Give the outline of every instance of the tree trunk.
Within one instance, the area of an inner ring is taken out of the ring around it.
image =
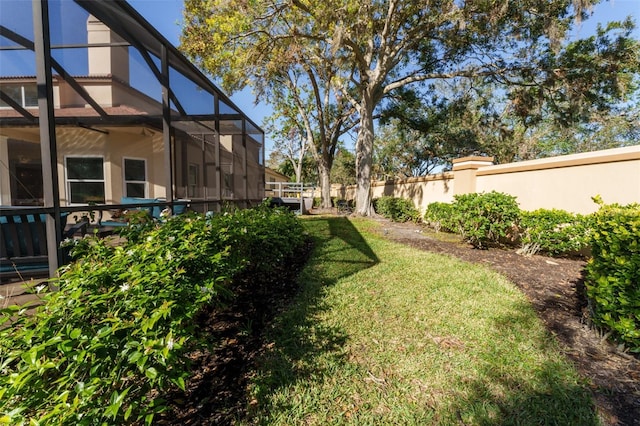
[[[302,160],[299,160],[297,164],[295,164],[295,168],[296,182],[302,182]]]
[[[373,157],[374,130],[373,111],[373,103],[370,94],[365,92],[362,99],[360,113],[360,125],[356,145],[356,182],[357,186],[356,193],[356,213],[363,216],[368,216],[372,214],[371,203],[371,173]]]
[[[323,164],[319,162],[318,168],[320,176],[321,194],[321,208],[332,208],[331,195],[331,191],[330,170]]]

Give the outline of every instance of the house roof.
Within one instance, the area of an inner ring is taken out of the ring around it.
[[[267,167],[265,167],[265,175],[270,175],[284,180],[287,181],[289,180],[289,177],[271,168]]]
[[[225,93],[220,89],[158,31],[124,0],[105,0],[101,1],[89,0],[74,0],[81,6],[128,42],[135,46],[140,45],[158,58],[162,58],[164,49],[168,54],[168,59],[171,66],[185,76],[193,81],[201,87],[208,90],[226,104],[237,111],[242,112]],[[254,126],[259,127],[253,121],[246,117]]]
[[[64,108],[55,110],[55,117],[100,117],[99,113],[92,108],[86,107],[76,107],[74,108]],[[147,115],[147,113],[129,106],[123,105],[124,106],[110,107],[105,107],[103,108],[108,115],[120,116],[125,115]],[[0,109],[0,118],[19,118],[23,115],[12,109]],[[26,108],[33,116],[37,118],[39,114],[38,108]]]

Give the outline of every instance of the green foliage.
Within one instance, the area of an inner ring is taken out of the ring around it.
[[[587,266],[586,287],[592,310],[592,318],[595,323],[609,328],[617,340],[623,343],[633,352],[640,353],[640,203],[626,206],[613,205],[603,206],[594,215],[594,223],[591,238],[592,257]]]
[[[493,191],[487,193],[476,193],[456,195],[453,205],[454,216],[452,217],[453,227],[460,232],[463,238],[477,248],[484,248],[491,244],[498,244],[513,236],[520,215],[520,211],[515,197],[507,194]]]
[[[451,203],[439,202],[435,202],[428,205],[424,217],[425,224],[426,223],[437,231],[455,232],[455,226],[452,219],[454,215],[453,205]]]
[[[373,201],[375,212],[395,222],[404,222],[411,221],[415,222],[419,220],[420,216],[419,212],[414,206],[413,202],[409,199],[397,198],[390,196],[383,196]]]
[[[530,212],[526,211],[521,212],[520,225],[520,235],[522,250],[529,254],[534,254],[539,251],[552,255],[558,255],[578,252],[588,246],[590,225],[589,217],[555,209],[541,209]]]
[[[308,133],[317,128],[321,136],[314,150],[321,152],[321,168],[328,172],[335,141],[348,129],[352,128],[357,115],[359,119],[356,148],[357,166],[357,212],[366,216],[370,206],[370,185],[374,147],[374,111],[397,94],[397,89],[422,82],[427,98],[438,92],[427,81],[442,80],[448,83],[477,76],[471,87],[490,81],[494,86],[492,91],[507,97],[486,102],[502,107],[482,111],[483,118],[472,121],[473,126],[466,129],[458,115],[454,133],[478,133],[489,138],[490,146],[499,141],[503,157],[518,153],[512,145],[544,116],[551,115],[563,125],[589,120],[593,112],[610,109],[613,103],[627,101],[626,95],[633,89],[638,67],[638,43],[630,35],[634,27],[630,20],[599,29],[596,36],[581,42],[561,43],[577,20],[589,18],[588,9],[600,0],[523,0],[517,3],[488,1],[466,2],[447,0],[427,3],[405,0],[395,2],[365,1],[328,2],[316,0],[285,2],[230,0],[186,0],[181,48],[204,69],[220,80],[223,87],[234,91],[251,84],[261,99],[295,99],[299,122]],[[429,135],[447,129],[435,120],[426,120]],[[422,152],[427,162],[438,161],[439,155]],[[444,105],[445,109],[461,110],[458,105]],[[488,131],[481,130],[486,122],[492,124]],[[450,135],[445,135],[448,144],[456,141]],[[426,147],[439,147],[432,139]],[[501,113],[513,111],[503,121]],[[480,92],[474,100],[487,98]],[[435,113],[444,111],[436,104]]]
[[[217,215],[211,218],[212,228],[225,231],[225,238],[220,240],[217,246],[218,250],[227,250],[236,268],[241,268],[252,274],[268,274],[273,272],[282,261],[297,254],[306,237],[302,227],[297,218],[285,208],[270,208],[262,204],[259,208],[238,210],[233,214],[225,214]]]
[[[413,176],[423,176],[430,173],[438,166],[450,165],[453,159],[479,152],[478,136],[471,128],[472,119],[470,111],[476,111],[480,108],[470,107],[471,101],[469,95],[453,94],[449,84],[433,85],[433,93],[425,94],[407,88],[399,90],[393,100],[387,103],[382,113],[380,133],[376,138],[375,151],[376,169],[377,175],[405,178]],[[479,129],[487,126],[478,124]]]
[[[352,185],[356,183],[356,162],[355,155],[346,149],[339,149],[336,154],[334,160],[331,172],[331,182],[346,185]]]
[[[172,217],[162,223],[145,224],[128,233],[131,238],[116,246],[104,240],[89,238],[80,240],[73,250],[78,260],[62,269],[60,278],[54,282],[60,289],[45,296],[41,305],[32,316],[15,306],[0,311],[0,322],[4,327],[0,332],[0,423],[21,424],[74,425],[152,423],[154,415],[168,408],[161,395],[169,388],[184,388],[189,376],[189,352],[201,346],[204,340],[197,332],[194,316],[207,304],[214,303],[231,290],[233,278],[245,272],[269,273],[278,262],[295,253],[304,238],[296,218],[285,210],[260,208],[206,218],[200,215],[188,214]]]

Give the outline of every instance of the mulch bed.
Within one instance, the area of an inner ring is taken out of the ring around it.
[[[247,399],[247,388],[254,373],[255,361],[265,348],[263,337],[265,329],[271,322],[291,301],[299,289],[297,278],[312,250],[312,243],[308,241],[304,250],[295,257],[284,262],[271,278],[249,273],[234,280],[234,296],[223,306],[212,306],[195,319],[200,325],[200,332],[207,336],[211,345],[210,349],[204,349],[191,355],[194,374],[189,380],[187,391],[165,396],[173,405],[172,410],[162,415],[155,423],[161,425],[189,426],[212,425],[231,425],[246,417],[252,402]]]

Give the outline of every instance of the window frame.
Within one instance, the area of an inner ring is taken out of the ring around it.
[[[106,202],[106,181],[105,158],[103,155],[65,155],[64,158],[65,186],[67,200],[67,204],[71,206],[75,206],[88,205],[88,203],[82,203],[72,202],[72,196],[71,183],[91,183],[102,182],[103,185],[104,199],[103,203]],[[68,159],[78,159],[80,158],[85,158],[100,159],[102,163],[102,179],[81,179],[69,178]]]
[[[187,198],[195,198],[199,192],[200,182],[200,165],[197,163],[189,162],[187,166]],[[192,177],[195,177],[195,182],[191,183]],[[193,170],[195,170],[195,175],[191,175]]]
[[[144,194],[142,198],[148,198],[149,191],[148,176],[147,159],[138,157],[123,157],[122,162],[122,175],[123,185],[122,192],[123,196],[129,197],[127,189],[127,183],[144,184]],[[144,181],[132,180],[126,180],[126,160],[138,161],[142,161],[144,164]]]
[[[3,86],[8,87],[10,86],[19,87],[20,91],[20,100],[13,99],[23,108],[28,109],[34,109],[38,108],[37,97],[37,86],[34,82],[33,84],[29,83],[21,83],[17,84],[13,83],[3,84]],[[36,91],[36,103],[33,105],[27,105],[26,102],[27,97],[25,91],[25,86],[32,86]],[[9,110],[13,109],[10,105],[0,105],[0,110]]]

